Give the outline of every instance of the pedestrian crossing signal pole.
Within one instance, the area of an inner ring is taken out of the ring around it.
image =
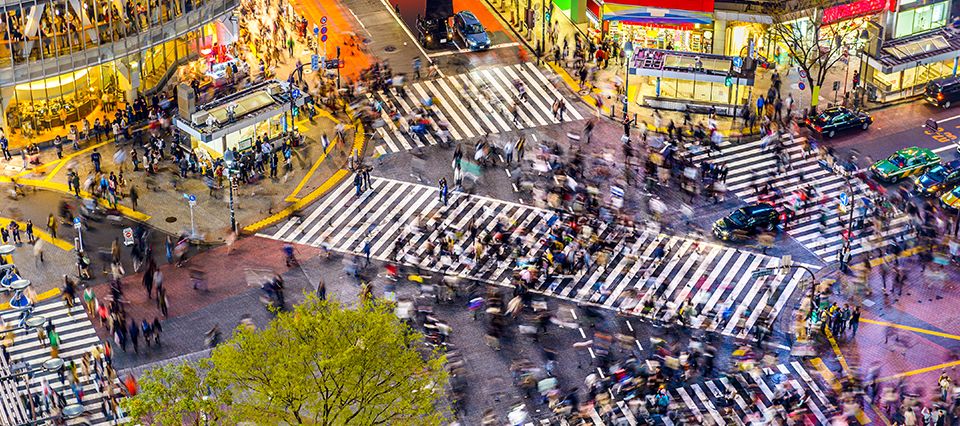
[[[623,106],[624,130],[625,136],[629,137],[629,131],[630,127],[628,119],[629,89],[630,63],[633,57],[633,49],[634,49],[632,41],[628,40],[624,45],[625,65],[624,91]]]

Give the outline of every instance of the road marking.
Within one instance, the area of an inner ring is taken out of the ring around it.
[[[941,124],[960,118],[960,115],[956,115],[942,120],[937,120],[937,124]],[[918,126],[921,128],[926,128],[925,124]]]
[[[37,302],[41,301],[55,297],[60,295],[61,289],[58,287],[43,292],[37,295]],[[4,302],[0,304],[0,310],[6,310],[10,308],[9,302]]]
[[[952,144],[951,145],[947,145],[931,150],[935,153],[939,153],[952,149],[956,149],[954,148],[960,149],[960,145],[956,145]]]
[[[908,371],[885,377],[874,380],[873,383],[881,383],[896,380],[902,378],[933,371],[960,365],[960,360],[954,361],[940,364],[915,370]]]
[[[53,236],[43,230],[36,224],[34,224],[34,234],[37,239],[45,241],[65,251],[70,251],[74,249],[74,245],[73,244],[62,239],[51,237]],[[0,227],[6,228],[14,220],[8,218],[0,217]],[[21,232],[25,235],[24,231],[26,228],[25,222],[21,221],[16,221],[20,226]]]
[[[960,340],[960,335],[956,335],[930,330],[904,325],[887,322],[861,318],[859,322],[870,324],[901,329],[911,331],[918,333],[936,336],[953,340]]]
[[[296,202],[300,200],[297,196],[304,186],[314,174],[320,165],[327,157],[329,152],[336,148],[330,143],[327,150],[322,153],[298,184],[294,189],[289,196],[285,198],[285,201],[290,202]]]
[[[457,50],[451,50],[434,53],[427,55],[432,58],[453,55],[459,53],[469,53],[473,52],[468,49],[461,48],[455,41],[454,44],[457,48]],[[484,50],[485,51],[505,48],[516,47],[520,46],[520,43],[516,42],[509,42],[492,46]],[[480,51],[476,51],[479,53]]]
[[[432,64],[433,62],[425,50],[415,38],[410,30],[397,14],[393,7],[385,0],[380,0],[383,5],[408,36],[425,58]],[[442,77],[446,77],[440,69],[436,68],[437,73]]]

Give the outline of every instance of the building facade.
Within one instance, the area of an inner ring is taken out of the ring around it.
[[[150,94],[169,80],[179,65],[198,57],[217,44],[232,43],[236,38],[237,26],[231,12],[240,4],[238,0],[19,0],[4,2],[0,28],[0,106],[3,112],[0,122],[9,135],[19,135],[19,139],[34,142],[45,141],[86,119],[91,122],[100,117],[111,118],[113,110],[125,102],[132,102],[138,94]]]

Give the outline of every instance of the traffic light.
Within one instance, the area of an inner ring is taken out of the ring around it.
[[[724,82],[725,86],[728,87],[732,86],[732,77],[730,76],[726,76]]]

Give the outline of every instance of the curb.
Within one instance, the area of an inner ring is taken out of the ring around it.
[[[36,301],[38,302],[53,298],[59,296],[61,293],[61,288],[57,287],[38,294]],[[11,308],[9,302],[0,303],[0,310],[6,310]]]

